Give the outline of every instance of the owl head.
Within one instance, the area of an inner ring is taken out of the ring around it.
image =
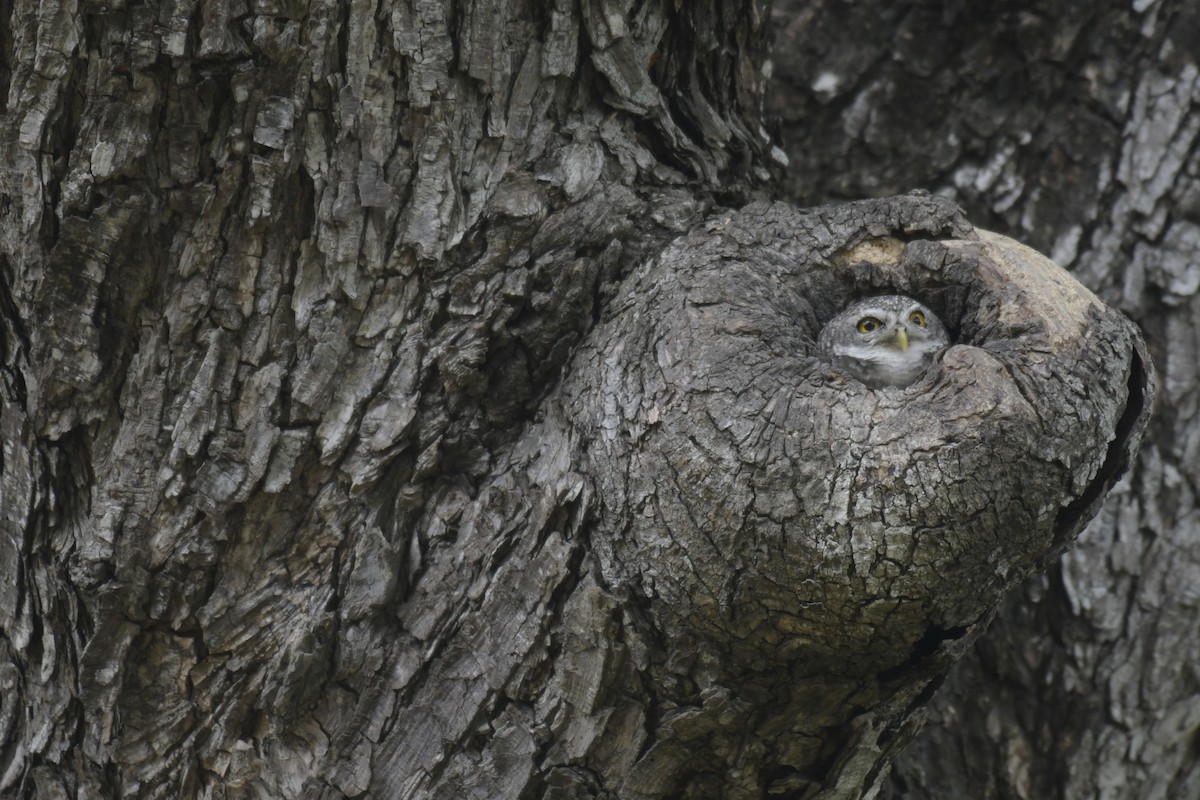
[[[910,297],[899,295],[888,295],[862,299],[852,304],[828,322],[818,336],[818,349],[837,368],[872,388],[887,386],[906,386],[922,375],[939,352],[950,344],[948,333],[939,318],[926,306]]]

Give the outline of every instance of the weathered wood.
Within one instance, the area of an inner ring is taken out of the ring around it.
[[[952,204],[922,196],[801,213],[761,202],[730,213],[763,191],[782,164],[760,119],[769,26],[762,3],[489,2],[115,3],[22,0],[2,4],[5,100],[0,119],[0,393],[0,567],[0,793],[24,797],[760,797],[764,791],[837,798],[875,791],[890,760],[917,730],[931,686],[980,631],[1005,588],[1065,547],[1120,471],[1138,438],[1148,390],[1134,330],[1017,246],[974,231]],[[816,330],[854,293],[887,286],[922,295],[953,325],[959,340],[927,380],[898,395],[874,394],[829,374],[811,355]]]
[[[1137,330],[1047,260],[1010,240],[970,228],[949,204],[921,197],[797,212],[781,206],[752,206],[676,243],[617,295],[609,318],[581,348],[564,384],[561,413],[584,454],[569,460],[590,472],[601,511],[588,540],[605,587],[643,609],[649,681],[656,688],[647,719],[690,718],[688,729],[649,728],[653,746],[633,770],[652,770],[655,797],[708,792],[731,796],[798,792],[799,796],[860,797],[885,775],[887,762],[916,730],[921,696],[985,626],[1004,591],[1066,547],[1128,463],[1145,423],[1152,388]],[[874,392],[834,374],[813,355],[819,326],[855,296],[874,292],[915,294],[936,310],[958,337],[931,374],[909,389]]]

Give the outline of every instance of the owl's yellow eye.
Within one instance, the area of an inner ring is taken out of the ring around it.
[[[868,316],[859,320],[856,327],[859,333],[869,333],[874,331],[882,326],[882,322],[877,318]]]
[[[926,326],[926,318],[922,311],[914,311],[909,318],[910,322],[922,328]]]

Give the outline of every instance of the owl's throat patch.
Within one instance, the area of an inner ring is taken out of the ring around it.
[[[874,388],[885,385],[906,385],[916,380],[928,367],[936,354],[943,347],[939,343],[924,341],[910,342],[905,335],[904,340],[905,347],[901,347],[897,337],[887,342],[887,346],[874,345],[848,344],[835,345],[833,349],[837,364],[858,380]]]

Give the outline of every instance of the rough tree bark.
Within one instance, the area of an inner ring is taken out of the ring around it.
[[[2,323],[0,515],[0,792],[19,797],[857,797],[878,790],[891,759],[916,732],[932,687],[981,631],[1006,590],[1065,548],[1124,469],[1145,425],[1151,378],[1136,330],[1049,263],[1011,241],[974,229],[951,203],[919,195],[804,212],[752,200],[783,161],[760,122],[769,21],[761,4],[574,2],[154,2],[1,2],[0,317]],[[819,326],[854,294],[891,288],[921,295],[948,321],[958,340],[927,378],[905,391],[874,393],[829,371],[810,354]]]
[[[1050,572],[1013,595],[980,645],[956,669],[932,705],[932,722],[895,770],[894,796],[938,800],[949,797],[1144,800],[1200,797],[1200,703],[1193,664],[1200,662],[1197,586],[1200,582],[1200,226],[1200,82],[1195,45],[1200,18],[1197,4],[1172,0],[1134,2],[978,4],[803,2],[777,1],[776,92],[771,103],[791,165],[786,181],[791,199],[808,204],[923,187],[958,200],[975,222],[1028,242],[1048,254],[1143,328],[1162,379],[1155,415],[1139,462],[1076,545]]]

